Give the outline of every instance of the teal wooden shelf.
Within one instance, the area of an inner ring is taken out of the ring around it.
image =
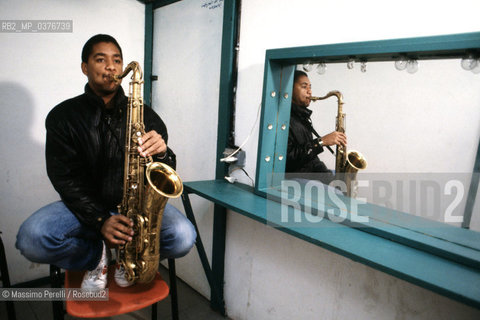
[[[231,184],[223,180],[210,180],[206,181],[184,182],[185,193],[195,194],[231,210],[264,224],[267,224],[291,235],[339,254],[353,260],[458,301],[480,309],[480,269],[446,257],[362,230],[362,228],[355,228],[325,219],[317,223],[315,227],[296,226],[292,223],[285,225],[276,222],[271,217],[277,212],[279,216],[283,205],[279,202],[268,199],[255,194],[253,188],[240,184]],[[480,253],[473,248],[473,255]]]

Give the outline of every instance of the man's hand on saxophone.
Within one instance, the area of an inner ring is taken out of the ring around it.
[[[127,217],[123,215],[117,214],[113,215],[105,221],[101,229],[101,233],[106,242],[107,247],[114,247],[125,244],[127,242],[131,241],[134,234],[133,228],[133,222]]]
[[[321,139],[323,143],[324,146],[341,145],[345,147],[346,147],[347,143],[347,138],[345,134],[341,132],[335,131],[323,136]]]
[[[138,141],[140,146],[139,146],[138,150],[143,157],[153,156],[158,154],[162,156],[166,153],[167,149],[167,145],[161,135],[154,130],[147,133],[141,137]]]

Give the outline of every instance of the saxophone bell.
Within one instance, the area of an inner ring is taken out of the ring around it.
[[[358,183],[356,179],[357,171],[366,169],[367,165],[367,161],[365,157],[358,151],[350,150],[347,154],[345,163],[341,173],[338,178],[344,181],[347,189],[346,194],[351,197],[355,198],[357,194],[357,189]]]
[[[148,181],[151,186],[155,191],[157,193],[164,197],[171,198],[177,198],[182,194],[183,190],[183,184],[180,177],[176,173],[172,168],[162,163],[158,162],[152,162],[147,164],[146,176]]]
[[[367,166],[367,162],[365,158],[360,152],[352,150],[350,150],[347,154],[347,160],[346,165],[345,172],[355,172],[359,170],[365,170]]]

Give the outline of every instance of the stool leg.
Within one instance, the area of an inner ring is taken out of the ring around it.
[[[61,288],[62,285],[61,280],[61,271],[59,267],[52,265],[50,265],[50,273],[51,287],[54,288]],[[60,320],[64,319],[63,301],[54,301],[56,300],[52,301],[53,315],[54,320]]]
[[[5,251],[2,239],[0,235],[0,272],[2,284],[4,288],[8,288],[11,287],[7,264]],[[13,301],[6,301],[8,319],[11,320],[15,320],[16,318],[15,310]],[[1,231],[0,234],[1,236]]]
[[[157,303],[154,303],[151,308],[151,313],[152,311],[151,318],[153,320],[157,320]]]
[[[13,301],[6,301],[7,311],[7,315],[9,320],[16,320],[16,315]]]
[[[172,319],[174,320],[178,320],[178,307],[177,292],[176,279],[175,260],[169,257],[168,262],[169,270],[170,286],[170,290]]]

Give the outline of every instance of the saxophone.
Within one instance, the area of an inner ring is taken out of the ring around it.
[[[118,211],[132,220],[134,224],[133,228],[134,234],[131,241],[119,247],[117,253],[118,262],[124,267],[128,282],[147,283],[153,280],[158,270],[160,251],[160,231],[164,208],[169,198],[176,198],[180,196],[183,190],[183,185],[181,179],[171,167],[159,162],[154,162],[151,156],[147,158],[141,156],[138,151],[138,139],[146,133],[143,118],[144,104],[141,96],[142,72],[138,62],[133,61],[127,65],[122,74],[113,76],[112,80],[118,83],[131,71],[133,71],[129,88],[125,148],[123,196],[122,202],[118,206]],[[144,182],[147,177],[148,183]]]
[[[349,151],[348,154],[345,147],[341,145],[337,145],[336,151],[335,172],[335,179],[344,181],[347,188],[346,195],[350,197],[356,197],[356,175],[358,171],[367,168],[367,162],[364,156],[359,151]],[[345,113],[343,113],[343,95],[338,91],[334,90],[329,92],[324,97],[315,97],[313,96],[309,98],[313,102],[326,99],[332,96],[337,96],[338,108],[336,120],[336,126],[335,131],[345,133]]]

